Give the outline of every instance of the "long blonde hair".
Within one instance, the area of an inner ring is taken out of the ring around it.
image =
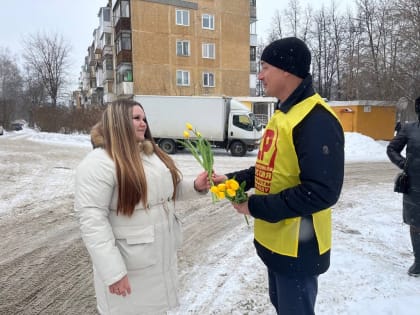
[[[118,185],[118,197],[117,214],[121,213],[130,217],[134,211],[135,205],[142,201],[143,206],[147,208],[147,184],[140,152],[141,150],[139,144],[136,139],[132,121],[132,107],[139,106],[143,109],[140,103],[126,99],[121,99],[113,102],[107,107],[103,113],[101,122],[104,141],[104,148],[115,163]],[[145,141],[150,141],[153,147],[154,152],[171,172],[174,190],[173,199],[175,200],[177,186],[181,179],[182,175],[172,159],[165,152],[160,149],[154,141],[148,123],[145,133]]]

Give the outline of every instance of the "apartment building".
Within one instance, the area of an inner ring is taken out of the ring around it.
[[[158,95],[221,95],[238,96],[255,95],[256,69],[256,56],[257,36],[255,32],[256,16],[256,0],[110,0],[106,7],[101,8],[98,15],[100,24],[93,34],[94,39],[81,74],[81,90],[86,91],[84,99],[89,103],[96,100],[100,103],[106,103],[118,97],[130,97],[137,94]]]

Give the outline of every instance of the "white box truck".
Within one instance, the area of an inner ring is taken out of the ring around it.
[[[146,114],[146,118],[151,129],[153,137],[160,147],[169,154],[174,154],[182,147],[177,140],[184,140],[183,133],[186,129],[186,123],[190,123],[195,128],[214,146],[219,148],[223,148],[230,152],[232,156],[244,156],[247,151],[251,151],[258,148],[262,135],[262,126],[255,118],[253,113],[244,105],[238,101],[228,97],[206,96],[165,96],[143,95],[136,95],[132,98],[142,105]]]

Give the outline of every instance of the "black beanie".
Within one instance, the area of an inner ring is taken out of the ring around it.
[[[284,38],[271,42],[263,51],[261,57],[261,61],[264,61],[271,65],[304,79],[309,73],[311,61],[311,54],[306,44],[301,40],[295,37],[287,37],[289,38]]]

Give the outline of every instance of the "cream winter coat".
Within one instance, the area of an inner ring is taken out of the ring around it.
[[[164,314],[165,311],[178,305],[177,288],[177,258],[176,251],[181,243],[181,234],[180,225],[174,211],[172,178],[169,170],[155,154],[147,155],[142,153],[143,164],[147,180],[148,194],[148,205],[146,209],[139,203],[131,217],[116,214],[118,194],[114,162],[101,147],[89,153],[76,169],[75,209],[80,223],[82,237],[93,263],[94,281],[98,312],[103,315],[148,314]],[[126,273],[131,287],[131,295],[124,297],[109,293],[109,286],[122,278]],[[181,182],[177,194],[184,199],[199,195],[193,188],[193,180]]]

